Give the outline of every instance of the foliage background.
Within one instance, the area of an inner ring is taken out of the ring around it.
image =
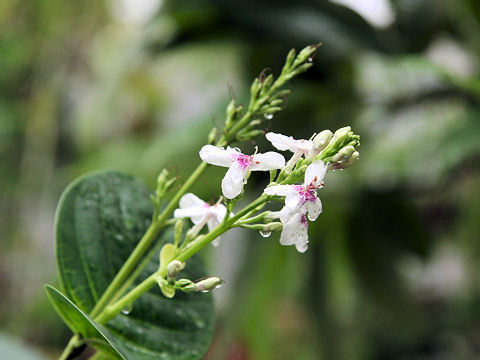
[[[69,2],[61,0],[0,1],[0,232],[0,350],[10,359],[55,359],[70,335],[47,302],[41,284],[55,281],[53,226],[55,206],[64,187],[76,177],[94,169],[110,167],[136,174],[152,187],[158,170],[166,166],[184,179],[198,162],[197,152],[213,124],[220,125],[230,96],[246,102],[249,82],[267,66],[277,75],[288,50],[323,41],[311,70],[293,82],[287,108],[264,126],[274,131],[307,139],[313,132],[350,125],[362,136],[361,159],[353,168],[327,175],[327,186],[320,192],[325,211],[310,230],[311,246],[305,255],[278,244],[277,234],[267,239],[248,231],[229,232],[219,248],[206,253],[211,273],[225,278],[228,284],[215,294],[218,311],[217,335],[206,359],[472,359],[480,356],[480,278],[478,268],[480,253],[480,138],[479,107],[480,7],[475,0],[426,0],[356,1],[362,5],[375,4],[366,13],[329,1],[224,1],[118,0]],[[212,199],[218,195],[222,169],[211,169],[193,190],[203,199]],[[248,185],[251,193],[260,193],[265,179],[254,175]],[[242,148],[267,147],[264,139]]]

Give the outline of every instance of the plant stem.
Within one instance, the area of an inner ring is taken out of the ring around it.
[[[159,216],[156,221],[152,223],[136,247],[101,297],[90,314],[90,316],[95,317],[101,313],[115,295],[117,290],[121,287],[127,278],[139,262],[160,231],[164,226],[169,217],[176,207],[180,199],[188,190],[191,186],[198,178],[206,168],[208,164],[203,161],[195,170],[175,195],[170,201],[164,210]]]
[[[69,341],[67,345],[61,355],[58,360],[66,360],[77,345],[80,338],[78,334],[75,334]]]
[[[209,233],[200,239],[198,242],[194,241],[188,245],[191,245],[180,253],[175,259],[179,260],[183,262],[192,256],[202,248],[206,245],[225,232],[235,226],[235,223],[248,213],[269,200],[269,196],[264,194],[258,198],[246,207],[229,219],[228,219],[223,223],[218,226]],[[165,276],[165,273],[160,275]]]
[[[191,246],[187,248],[175,257],[176,260],[185,261],[206,245],[211,242],[216,238],[230,229],[236,226],[238,221],[264,203],[268,201],[269,196],[264,194],[250,204],[228,220],[222,223],[206,235],[199,238],[198,242],[194,241],[190,244]],[[131,304],[143,294],[156,284],[156,276],[166,277],[166,269],[163,270],[152,274],[137,286],[113,304],[108,306],[95,317],[95,321],[104,324],[118,314],[127,306]]]
[[[119,313],[127,306],[132,304],[136,300],[143,294],[149,290],[152,286],[156,284],[156,278],[158,275],[157,271],[151,275],[143,281],[137,286],[115,303],[112,305],[107,306],[101,314],[95,320],[100,323],[105,323],[114,317]]]

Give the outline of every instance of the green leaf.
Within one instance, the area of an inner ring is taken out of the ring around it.
[[[51,303],[64,322],[68,325],[73,332],[82,334],[85,343],[89,343],[96,348],[104,353],[109,358],[117,359],[121,358],[126,359],[123,355],[123,350],[117,346],[115,338],[103,326],[97,323],[92,320],[64,295],[60,291],[49,285],[45,285],[45,291]]]
[[[150,198],[151,192],[140,180],[116,171],[104,171],[94,173],[79,179],[67,188],[61,198],[57,212],[56,225],[56,241],[58,270],[64,294],[85,314],[91,311],[97,301],[134,248],[150,224],[153,208]],[[134,303],[132,311],[127,315],[121,314],[107,323],[105,328],[123,350],[125,359],[145,360],[162,359],[200,359],[207,350],[213,336],[213,302],[210,294],[178,294],[172,299],[165,298],[158,287],[154,287]],[[199,258],[194,257],[188,261],[184,276],[195,279],[206,276]],[[158,256],[154,256],[140,275],[137,283],[156,271],[159,265]],[[166,231],[162,241],[172,241],[173,235],[171,231]],[[71,329],[76,327],[67,321]]]

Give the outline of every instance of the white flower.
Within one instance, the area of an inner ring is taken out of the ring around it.
[[[265,188],[264,192],[269,195],[285,196],[285,205],[279,212],[270,214],[279,218],[283,225],[280,241],[282,245],[295,245],[298,251],[304,253],[307,249],[308,245],[308,223],[307,218],[312,221],[316,220],[319,215],[322,211],[322,204],[320,200],[317,196],[317,189],[323,186],[323,179],[327,170],[327,166],[320,160],[309,165],[305,173],[304,185],[276,185]]]
[[[320,200],[317,196],[317,189],[323,186],[323,179],[327,170],[327,166],[321,161],[316,161],[308,166],[305,173],[304,185],[276,185],[268,187],[263,191],[268,195],[285,196],[285,205],[279,213],[281,222],[285,224],[297,213],[307,213],[309,220],[314,221],[322,211],[322,204]]]
[[[301,213],[296,213],[289,221],[284,224],[280,239],[280,243],[283,245],[295,245],[297,249],[300,253],[304,253],[308,247],[308,222],[305,214]]]
[[[273,146],[279,150],[284,151],[288,150],[293,152],[291,163],[295,163],[303,154],[307,158],[313,157],[315,152],[314,145],[313,141],[301,139],[297,140],[290,136],[270,132],[265,135],[267,139],[271,142]]]
[[[285,165],[285,160],[283,156],[275,152],[269,152],[262,154],[258,153],[253,155],[246,155],[233,148],[227,147],[227,149],[216,147],[212,145],[204,145],[199,153],[202,160],[210,164],[229,168],[222,181],[222,191],[224,196],[229,199],[233,199],[241,193],[249,171],[268,171],[283,168]]]
[[[189,217],[195,225],[196,231],[199,232],[206,223],[210,232],[223,221],[226,215],[226,207],[222,204],[218,204],[210,205],[191,193],[188,193],[183,195],[179,202],[180,208],[175,210],[174,217],[177,218]],[[213,245],[218,245],[219,237],[212,242]]]

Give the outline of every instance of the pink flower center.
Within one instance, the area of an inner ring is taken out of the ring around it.
[[[253,156],[251,156],[243,154],[234,154],[233,157],[234,159],[238,164],[241,169],[244,170],[250,165],[253,159]]]
[[[316,202],[317,198],[315,189],[310,187],[306,187],[301,185],[293,185],[294,189],[300,196],[302,205],[306,203],[307,202]]]

